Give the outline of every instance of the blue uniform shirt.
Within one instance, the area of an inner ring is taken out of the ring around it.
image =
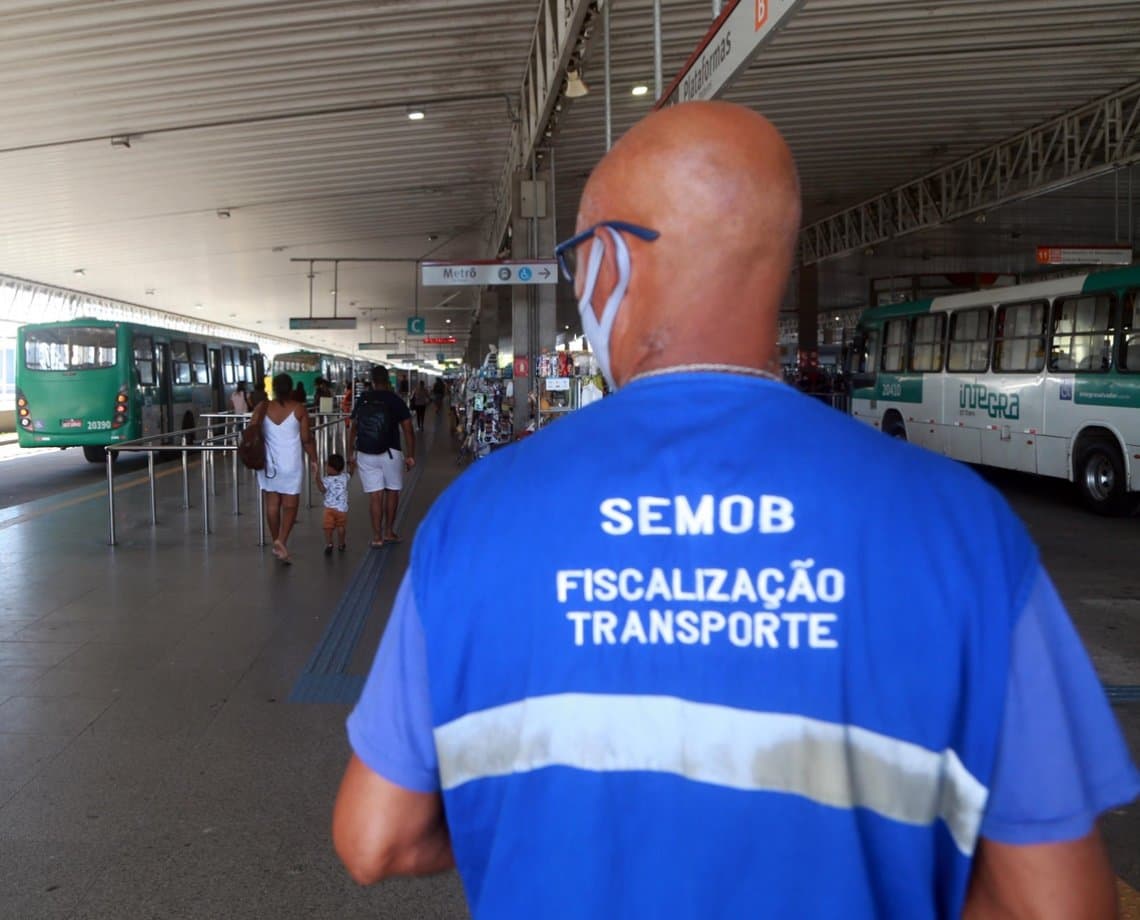
[[[932,916],[960,912],[977,835],[1015,844],[1070,839],[1086,833],[1098,813],[1137,794],[1137,777],[1095,675],[1029,539],[1002,501],[968,469],[888,439],[783,387],[748,378],[688,374],[644,380],[472,469],[441,499],[417,536],[413,562],[349,731],[354,750],[373,770],[408,789],[444,792],[457,861],[476,916],[836,916]],[[534,559],[505,566],[495,539],[530,533]]]

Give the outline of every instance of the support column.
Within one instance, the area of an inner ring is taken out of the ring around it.
[[[817,264],[798,266],[798,304],[797,308],[798,328],[798,343],[799,365],[801,369],[818,364],[818,318],[819,306],[818,299],[819,285]]]
[[[512,308],[512,349],[515,358],[527,357],[528,375],[514,377],[514,423],[516,431],[521,431],[530,421],[530,397],[537,387],[537,364],[540,353],[554,351],[556,342],[556,287],[552,285],[516,285],[511,288]],[[532,178],[530,172],[517,174],[515,185],[515,206],[512,210],[512,257],[516,259],[534,259],[550,255],[556,243],[553,200],[553,181],[549,172],[541,171]]]

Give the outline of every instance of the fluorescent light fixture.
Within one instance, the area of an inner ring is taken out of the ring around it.
[[[216,210],[216,215],[218,219],[228,219],[231,217],[231,213],[230,209],[226,208]]]
[[[129,135],[120,135],[118,136],[112,136],[111,141],[111,146],[115,148],[120,148],[129,149],[131,144]]]
[[[589,94],[589,89],[580,74],[579,70],[573,69],[567,72],[567,82],[565,94],[568,98],[579,98]]]
[[[73,274],[80,277],[85,276],[86,272],[85,268],[78,268],[73,270]]]
[[[630,93],[637,98],[648,94],[649,90],[648,86],[643,84],[633,86]]]
[[[421,108],[417,107],[412,107],[407,110],[407,116],[409,120],[416,121],[420,121],[425,119],[426,115],[425,111]]]

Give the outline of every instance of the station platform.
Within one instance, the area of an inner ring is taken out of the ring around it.
[[[0,918],[32,918],[461,917],[468,915],[458,877],[394,881],[366,891],[353,884],[334,854],[328,831],[336,788],[350,753],[343,727],[355,689],[366,674],[402,574],[417,521],[458,470],[447,418],[430,412],[417,451],[421,463],[407,484],[399,521],[404,542],[371,551],[367,503],[355,477],[350,492],[348,549],[325,557],[319,492],[301,511],[290,544],[294,564],[283,567],[258,540],[254,475],[242,470],[240,515],[233,516],[229,463],[217,463],[212,534],[203,535],[200,477],[191,469],[191,509],[184,510],[179,462],[158,464],[158,527],[151,527],[146,471],[121,476],[116,490],[118,545],[108,546],[106,486],[98,484],[0,511],[0,556],[6,576],[0,586]]]
[[[0,920],[47,918],[460,918],[469,915],[455,874],[424,880],[393,880],[368,890],[355,886],[334,856],[328,829],[337,785],[349,753],[343,725],[384,627],[419,520],[459,470],[448,418],[430,412],[417,451],[420,462],[404,493],[398,529],[404,542],[371,551],[366,499],[355,479],[350,490],[348,550],[325,557],[319,493],[301,511],[290,545],[295,563],[286,568],[258,544],[254,475],[240,471],[240,515],[232,514],[230,465],[218,462],[210,536],[203,534],[200,478],[192,469],[189,510],[183,509],[179,463],[159,464],[158,525],[152,528],[145,470],[122,474],[117,486],[117,546],[108,546],[106,487],[99,483],[0,510],[0,555],[7,576],[0,585]],[[1014,504],[1034,533],[1105,681],[1136,684],[1134,553],[1140,537],[1134,522],[1104,522],[1081,512],[1063,527],[1054,520],[1056,504],[1014,495]],[[1106,816],[1105,829],[1120,884],[1124,918],[1140,919],[1140,808],[1134,805]],[[1140,751],[1140,706],[1128,702],[1117,709],[1135,754]],[[1109,587],[1089,570],[1093,557],[1120,577]]]

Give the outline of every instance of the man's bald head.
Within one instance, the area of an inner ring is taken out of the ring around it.
[[[792,154],[776,129],[763,117],[743,107],[717,101],[681,104],[650,115],[627,133],[595,169],[583,193],[578,218],[579,230],[605,220],[625,220],[660,232],[654,243],[626,237],[633,256],[632,278],[610,338],[611,368],[619,385],[638,372],[681,364],[715,362],[766,368],[774,359],[777,341],[776,318],[793,262],[800,215],[798,180]],[[611,243],[607,243],[602,272],[592,302],[598,311],[617,280]]]

